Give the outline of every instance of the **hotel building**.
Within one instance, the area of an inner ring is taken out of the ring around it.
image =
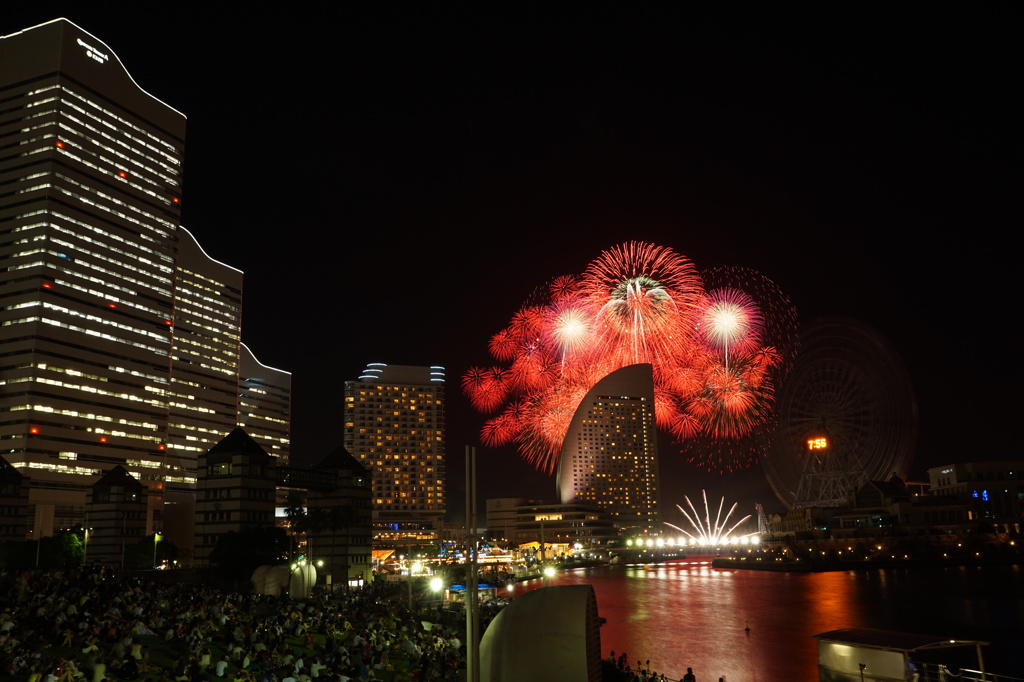
[[[240,381],[239,368],[251,354],[240,345],[242,272],[209,258],[180,223],[185,116],[138,87],[109,46],[70,22],[62,18],[0,38],[0,257],[5,265],[0,272],[0,451],[12,466],[30,477],[30,532],[38,538],[83,520],[86,489],[118,464],[148,488],[147,529],[161,528],[163,503],[185,501],[194,495],[196,458],[228,433],[250,409],[238,397],[262,387]],[[268,369],[261,381],[279,387],[290,383],[287,373]],[[286,438],[275,421],[279,456],[287,457]],[[270,416],[280,420],[280,394]]]
[[[579,504],[596,506],[611,514],[623,534],[658,533],[661,527],[658,499],[658,460],[652,372],[650,364],[635,364],[612,372],[598,382],[585,396],[573,416],[562,448],[557,478],[557,483],[562,505]]]
[[[375,546],[399,546],[434,543],[440,539],[445,508],[444,370],[440,367],[419,367],[370,363],[357,381],[346,381],[344,411],[345,424],[344,447],[372,473],[373,485],[372,512]]]

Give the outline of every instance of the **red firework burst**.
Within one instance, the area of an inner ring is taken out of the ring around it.
[[[710,412],[707,418],[707,428],[682,442],[682,454],[700,468],[714,472],[726,472],[745,468],[757,462],[769,448],[777,419],[774,408],[774,388],[785,378],[795,356],[798,345],[798,324],[796,310],[790,300],[772,280],[755,270],[739,267],[718,267],[704,273],[705,284],[712,291],[731,290],[741,292],[759,311],[760,320],[757,343],[747,345],[731,364],[741,372],[743,384],[748,387],[750,398],[744,398],[749,406],[747,412],[731,413],[726,411]]]
[[[635,241],[610,248],[590,264],[582,276],[559,276],[513,316],[507,328],[491,337],[490,352],[508,368],[471,368],[463,378],[463,388],[477,409],[493,413],[505,404],[505,409],[484,424],[481,440],[491,447],[517,442],[522,455],[539,469],[553,473],[573,413],[590,387],[612,371],[640,362],[650,363],[654,369],[656,422],[682,441],[728,441],[734,445],[757,434],[759,426],[771,416],[772,380],[789,352],[764,343],[764,332],[779,329],[768,317],[773,310],[763,293],[771,283],[766,278],[755,287],[743,287],[743,282],[719,281],[708,294],[692,262],[669,248]],[[741,465],[737,457],[724,457],[716,465],[710,457],[694,457],[690,459],[708,469],[731,470]],[[753,271],[732,270],[754,281]]]

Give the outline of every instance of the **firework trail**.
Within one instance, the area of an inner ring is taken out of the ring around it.
[[[712,523],[706,492],[702,490],[705,514],[703,522],[693,503],[687,496],[683,496],[692,512],[692,516],[680,505],[676,505],[677,509],[685,516],[693,528],[693,532],[668,522],[662,522],[666,525],[685,534],[694,544],[703,545],[711,545],[730,544],[736,540],[756,536],[756,532],[733,535],[734,531],[752,516],[748,515],[729,525],[730,520],[739,503],[733,504],[723,519],[722,514],[725,501],[724,496],[720,501],[714,521]]]
[[[482,442],[490,448],[517,443],[521,454],[538,469],[552,474],[575,409],[590,388],[608,373],[635,363],[650,363],[653,367],[656,423],[681,441],[741,441],[757,433],[761,424],[772,416],[773,374],[784,358],[775,347],[765,344],[765,334],[777,329],[762,301],[771,282],[750,271],[727,271],[742,276],[720,277],[709,292],[691,261],[667,247],[631,241],[605,251],[579,276],[560,276],[513,316],[507,327],[490,338],[490,352],[502,366],[470,369],[463,378],[463,389],[477,410],[492,415],[482,427]],[[725,471],[740,467],[738,459],[691,456],[691,460],[709,470]]]

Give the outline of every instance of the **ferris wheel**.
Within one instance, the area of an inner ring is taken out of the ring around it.
[[[875,330],[858,321],[841,318],[825,318],[812,323],[801,334],[801,343],[792,370],[777,394],[778,428],[773,445],[762,461],[764,474],[780,500],[789,507],[836,506],[850,488],[858,488],[867,480],[888,480],[894,475],[906,477],[917,442],[917,406],[909,375],[896,352]]]

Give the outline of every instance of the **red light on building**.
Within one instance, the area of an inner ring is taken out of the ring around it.
[[[126,178],[127,177],[127,173],[124,171],[119,171],[118,174],[118,176],[122,178]]]
[[[176,204],[180,204],[180,199],[177,197],[173,197],[172,200],[172,202]]]
[[[50,289],[52,288],[52,284],[48,282],[43,282],[42,285],[42,287],[46,289]]]
[[[108,307],[112,309],[116,309],[116,304],[112,303],[108,303]]]
[[[35,435],[40,433],[40,429],[37,427],[30,427],[29,432],[30,434]]]
[[[63,149],[65,145],[62,141],[58,140],[55,142],[55,146],[60,149]]]
[[[158,450],[162,451],[166,450],[166,445],[164,444],[159,444],[158,446]]]
[[[107,441],[107,437],[103,436],[102,435],[99,439],[99,442],[104,443],[108,442]]]

